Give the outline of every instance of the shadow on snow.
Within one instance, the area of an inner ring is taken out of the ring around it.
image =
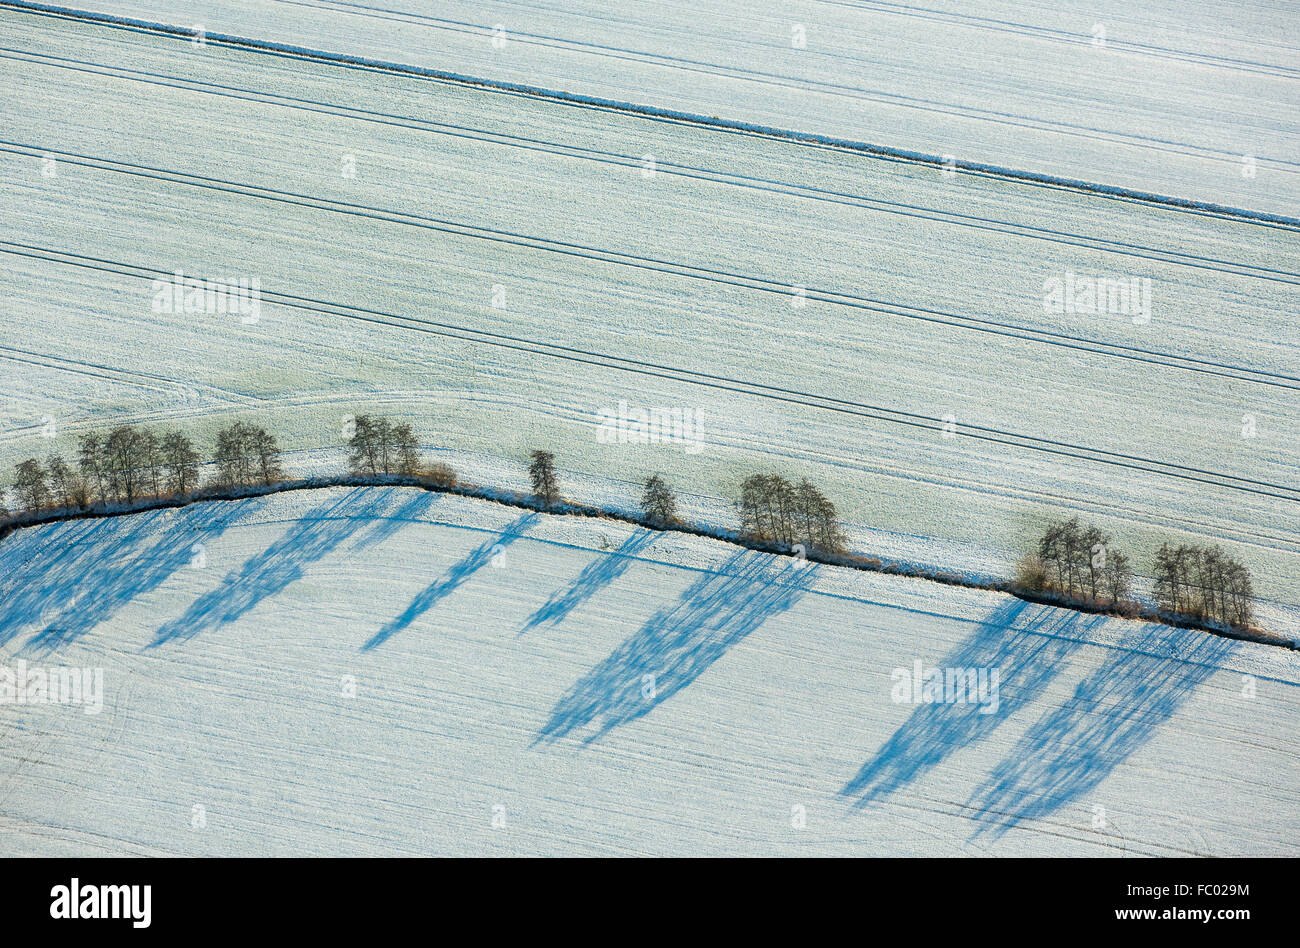
[[[471,576],[492,561],[496,555],[530,529],[539,518],[539,514],[531,513],[515,519],[499,534],[493,534],[477,548],[453,566],[439,579],[420,592],[402,613],[383,627],[362,646],[362,650],[370,650],[382,644],[395,634],[401,631],[453,592]]]
[[[989,831],[995,839],[1022,821],[1042,818],[1093,790],[1116,766],[1150,740],[1158,726],[1169,720],[1199,685],[1209,678],[1236,648],[1237,642],[1196,631],[1144,624],[1127,637],[1123,647],[1111,650],[1101,665],[1078,685],[1072,697],[1060,707],[1048,711],[1032,726],[971,797],[967,805],[978,810],[976,836]]]
[[[422,518],[438,500],[441,495],[433,492],[420,491],[386,516],[377,517],[373,524],[356,538],[349,551],[361,551],[380,544],[394,535],[403,527]],[[400,491],[395,490],[395,496],[400,496]]]
[[[576,608],[626,571],[633,561],[634,556],[653,541],[656,532],[640,528],[627,538],[615,551],[598,553],[595,559],[585,566],[569,587],[561,592],[557,592],[529,618],[522,632],[541,624],[561,622]]]
[[[557,704],[534,742],[552,742],[592,725],[596,729],[584,742],[595,742],[615,727],[637,719],[690,684],[736,644],[770,618],[791,608],[810,586],[816,567],[752,551],[740,551],[731,556],[718,572],[705,573],[687,589],[674,606],[659,611],[613,653],[573,686]]]
[[[30,559],[24,582],[0,605],[0,645],[10,641],[23,627],[36,624],[40,628],[23,646],[25,651],[44,654],[80,638],[111,617],[138,596],[156,588],[177,571],[194,563],[205,545],[256,509],[250,501],[195,505],[177,511],[161,510],[121,517],[72,521],[60,525]]]
[[[165,624],[156,633],[151,648],[174,640],[184,640],[242,616],[267,599],[275,596],[303,576],[306,567],[328,555],[350,535],[358,521],[368,521],[382,514],[393,499],[391,492],[370,488],[355,488],[341,498],[327,500],[296,521],[270,546],[246,560],[239,569],[228,574],[221,585],[196,599],[183,615]]]
[[[996,713],[984,714],[977,704],[926,703],[918,705],[909,717],[839,793],[861,806],[880,801],[939,765],[951,754],[989,736],[1002,722],[1036,698],[1063,669],[1072,653],[1082,644],[1076,626],[1080,624],[1080,614],[1014,600],[992,612],[956,649],[932,665],[938,668],[999,669],[999,707]],[[1085,630],[1100,624],[1105,618],[1094,616],[1085,621]]]

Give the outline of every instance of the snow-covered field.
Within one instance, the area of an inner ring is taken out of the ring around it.
[[[253,420],[278,436],[292,475],[339,473],[352,416],[370,410],[413,424],[425,453],[487,488],[524,490],[527,451],[552,449],[568,497],[627,511],[652,471],[668,477],[689,518],[729,528],[741,478],[763,469],[811,479],[836,501],[853,549],[975,574],[1004,576],[1047,518],[1077,514],[1111,532],[1142,574],[1160,541],[1221,543],[1253,571],[1263,626],[1300,638],[1300,164],[1296,158],[1300,66],[1285,4],[1045,3],[851,0],[628,4],[523,2],[80,0],[73,7],[204,31],[193,38],[39,13],[0,1],[0,290],[0,467],[75,449],[79,434],[128,421],[185,428],[205,449],[229,420]],[[793,562],[711,541],[392,487],[319,490],[22,530],[0,542],[0,666],[101,668],[104,709],[0,705],[0,854],[1300,854],[1300,652],[1028,604],[1004,595]],[[917,668],[997,670],[1000,691],[983,707],[895,702],[893,672]],[[157,303],[171,276],[257,285],[257,308],[243,313],[174,312]],[[659,409],[686,413],[684,440],[644,444],[601,441],[601,419]],[[1245,210],[1233,213],[905,159],[908,151]],[[1102,280],[1107,305],[1052,308],[1054,288]]]
[[[4,589],[0,665],[102,667],[103,712],[53,705],[6,706],[0,720],[0,854],[1051,854],[1298,854],[1300,795],[1295,779],[1300,693],[1297,653],[1136,622],[1102,619],[932,583],[808,565],[719,543],[607,522],[538,515],[496,504],[394,488],[324,490],[24,530],[0,544]],[[894,669],[997,668],[997,707],[894,702]]]
[[[233,414],[255,414],[307,468],[317,456],[336,466],[346,416],[371,408],[404,417],[453,462],[510,468],[531,446],[551,447],[571,483],[597,481],[588,497],[630,503],[638,480],[659,469],[711,520],[726,523],[739,478],[761,466],[812,477],[834,497],[865,548],[889,554],[920,545],[923,558],[1002,574],[1045,517],[1077,511],[1113,531],[1143,567],[1162,538],[1224,541],[1254,569],[1269,625],[1300,633],[1300,506],[1295,503],[1300,342],[1296,230],[967,175],[948,178],[938,169],[571,104],[4,11],[0,75],[11,94],[0,179],[6,198],[3,463],[72,446],[78,431],[127,419],[183,423],[204,439]],[[213,279],[258,278],[264,294],[258,321],[153,312],[152,278],[177,271]],[[700,447],[598,444],[596,419],[621,404],[689,410],[701,418]],[[1045,314],[1043,283],[1069,276],[1151,280],[1150,314]],[[850,414],[716,388],[718,377],[851,401]],[[1068,456],[1085,447],[1212,472],[1193,479]],[[977,425],[1040,440],[1037,451],[966,437]],[[574,361],[558,345],[636,361],[636,373]],[[706,386],[646,373],[646,362],[703,374]],[[878,420],[881,410],[924,416],[927,428]],[[486,345],[484,332],[523,338],[524,349]]]
[[[66,0],[67,7],[429,68],[495,80],[861,141],[932,154],[1296,216],[1300,203],[1300,165],[1293,145],[1300,128],[1300,49],[1295,38],[1294,12],[1285,0],[1251,0],[1227,5],[1200,0],[1054,2],[930,0],[914,4],[884,0],[680,0],[614,5],[598,0],[369,0]]]

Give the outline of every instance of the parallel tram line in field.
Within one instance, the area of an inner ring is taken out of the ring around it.
[[[865,101],[891,106],[1070,136],[1105,140],[1173,154],[1236,160],[1239,156],[1220,149],[1136,134],[1113,131],[1061,121],[901,94],[881,89],[703,61],[657,53],[513,30],[510,41],[590,56],[644,63],[669,69]],[[480,36],[489,33],[488,27],[474,23],[358,4],[315,0],[275,0],[282,4],[341,12],[359,16],[420,26],[428,29]],[[1266,158],[1262,161],[1285,173],[1294,173],[1300,169],[1300,163],[1284,158]],[[1249,64],[1255,73],[1268,70],[1261,64]],[[1294,73],[1271,73],[1294,79]],[[1129,52],[1142,48],[1135,44]]]
[[[993,18],[873,0],[814,0],[819,4],[954,24],[995,33],[1014,34],[1073,46],[1092,43],[1092,35]],[[1107,48],[1134,54],[1209,65],[1228,70],[1257,73],[1295,79],[1300,77],[1300,69],[1280,64],[1246,60],[1111,37],[1107,39]],[[346,0],[276,0],[281,3],[335,10],[346,8],[367,15],[366,11],[393,13],[408,17],[421,16],[407,11],[390,11]],[[601,22],[615,22],[625,30],[641,25],[637,20],[605,15],[599,18]],[[785,50],[785,44],[765,43],[750,40],[744,45]],[[545,10],[545,5],[509,0],[510,5]],[[1272,43],[1257,38],[1256,43],[1294,52],[1295,47]]]
[[[573,108],[622,114],[660,123],[707,129],[720,133],[782,141],[803,147],[856,154],[876,160],[941,168],[960,174],[1004,180],[1027,186],[1087,194],[1101,199],[1155,206],[1171,211],[1291,230],[1300,226],[1300,220],[1292,216],[1257,211],[1027,171],[882,146],[864,142],[735,121],[627,102],[576,94],[433,69],[205,31],[202,42],[258,54],[327,65],[336,68],[395,75],[561,104]],[[195,29],[23,0],[0,0],[0,10],[136,33],[190,43],[199,35]],[[1300,171],[1300,162],[1282,161],[1288,171],[1293,164]]]
[[[98,170],[205,189],[311,209],[376,220],[458,236],[719,284],[791,298],[792,286],[768,278],[683,263],[444,219],[358,204],[51,149],[0,139],[0,152],[34,157],[51,154],[66,162]],[[1028,327],[975,316],[910,305],[837,291],[808,287],[801,293],[807,299],[890,316],[1132,361],[1286,389],[1300,392],[1300,377]]]
[[[413,332],[458,339],[550,358],[700,386],[917,429],[956,435],[995,444],[1168,477],[1286,501],[1300,501],[1300,486],[1290,486],[1046,438],[966,423],[952,427],[941,418],[735,378],[582,349],[450,323],[424,319],[263,289],[262,301],[296,309]],[[148,281],[171,277],[169,271],[0,240],[0,252]]]
[[[961,25],[996,33],[1016,34],[1073,46],[1092,41],[1093,35],[1079,33],[982,16],[931,9],[877,0],[816,0],[821,3],[900,16]],[[1300,78],[1300,69],[1278,64],[1244,60],[1187,49],[1180,49],[1118,38],[1106,38],[1107,48],[1137,55],[1208,65],[1226,70],[1276,76],[1291,79]],[[1292,53],[1296,47],[1267,44]],[[1265,44],[1261,38],[1256,43]]]
[[[1296,285],[1300,285],[1300,273],[1071,232],[821,188],[667,161],[656,161],[656,173],[840,205],[989,232],[1083,248],[1116,255]],[[31,63],[97,75],[368,122],[616,166],[639,169],[643,163],[639,156],[514,135],[500,131],[440,122],[396,113],[384,112],[179,77],[0,47],[0,59]]]

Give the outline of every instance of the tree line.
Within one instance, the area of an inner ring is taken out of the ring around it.
[[[34,511],[49,508],[85,509],[96,503],[132,503],[141,499],[191,495],[199,489],[202,457],[191,439],[181,430],[157,431],[146,426],[119,425],[106,432],[94,431],[81,435],[72,461],[53,453],[44,462],[32,457],[15,464],[15,491],[24,508]],[[214,472],[208,486],[214,488],[276,483],[284,478],[279,448],[273,436],[260,427],[238,421],[219,430],[212,460]]]
[[[15,465],[14,491],[25,509],[86,509],[97,503],[132,503],[143,499],[192,495],[202,490],[277,484],[286,479],[276,438],[261,426],[236,421],[218,430],[210,462],[212,473],[206,485],[200,485],[200,470],[206,461],[184,431],[125,425],[81,435],[72,461],[54,453],[44,461],[31,457]],[[1049,523],[1029,553],[1017,564],[1016,589],[1056,593],[1068,599],[1126,611],[1135,608],[1131,559],[1115,546],[1110,535],[1075,518]],[[1164,545],[1154,554],[1154,595],[1160,609],[1173,615],[1238,627],[1251,623],[1253,588],[1248,568],[1217,546]],[[806,478],[795,483],[776,473],[756,473],[744,478],[736,505],[742,534],[746,539],[832,553],[844,552],[846,544],[835,505]],[[418,439],[410,425],[378,415],[359,414],[347,439],[349,468],[354,475],[406,475],[446,488],[457,485],[456,473],[446,464],[421,465]],[[659,473],[645,479],[640,502],[644,522],[663,528],[679,524],[676,494]],[[533,495],[545,510],[562,500],[553,453],[541,449],[530,451],[528,469]],[[0,502],[0,517],[9,513]]]
[[[1138,606],[1132,599],[1133,574],[1130,557],[1115,547],[1110,536],[1094,526],[1081,524],[1078,518],[1049,523],[1030,553],[1019,562],[1015,585],[1024,590],[1053,592],[1072,600],[1128,611]],[[1165,542],[1156,553],[1153,561],[1154,594],[1158,607],[1167,614],[1239,627],[1250,625],[1253,586],[1247,568],[1218,547],[1187,545],[1172,547]]]
[[[844,552],[845,542],[835,505],[807,479],[794,483],[777,474],[753,474],[743,481],[737,506],[743,535],[746,539],[791,546],[802,544],[806,549],[832,553]],[[676,493],[658,472],[643,481],[640,503],[643,522],[660,527],[679,525]],[[553,507],[561,498],[554,454],[544,450],[532,450],[529,455],[529,474],[533,497],[545,508]]]

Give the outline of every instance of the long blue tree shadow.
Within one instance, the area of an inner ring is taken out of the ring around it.
[[[453,566],[438,580],[431,584],[418,594],[403,612],[378,631],[362,646],[362,650],[374,649],[405,628],[457,589],[475,573],[491,562],[496,554],[512,543],[531,528],[539,518],[537,514],[531,513],[520,517],[507,526],[502,533],[492,535],[473,551]]]
[[[120,517],[81,521],[92,525],[85,529],[64,531],[59,539],[68,544],[44,548],[47,556],[54,555],[28,582],[15,602],[6,602],[6,641],[22,625],[34,623],[41,627],[23,646],[25,652],[43,654],[76,640],[107,620],[135,598],[154,589],[179,570],[194,562],[199,549],[248,515],[253,508],[248,501],[197,504],[174,511],[152,511]]]
[[[569,690],[559,701],[533,743],[552,742],[592,725],[596,730],[583,742],[594,743],[614,728],[647,714],[656,706],[689,685],[736,644],[770,618],[791,608],[811,585],[816,567],[749,551],[739,551],[716,572],[705,573],[686,590],[674,606],[658,611],[632,636]]]
[[[1113,769],[1152,738],[1157,728],[1171,718],[1197,687],[1217,671],[1237,647],[1237,642],[1197,631],[1144,623],[1126,637],[1123,646],[1110,652],[1104,662],[1078,685],[1070,700],[1042,715],[974,793],[967,805],[977,810],[978,827],[972,839],[988,831],[995,839],[1022,821],[1043,818],[1094,789]]]
[[[242,616],[266,599],[271,598],[302,577],[307,566],[323,558],[342,543],[353,531],[358,522],[366,522],[381,514],[392,501],[392,492],[374,488],[356,488],[341,498],[326,501],[296,521],[270,546],[246,560],[239,569],[228,574],[221,585],[196,599],[183,615],[161,627],[148,647],[155,647],[171,641],[184,640]]]
[[[83,519],[19,532],[0,546],[4,561],[3,597],[0,601],[0,645],[6,644],[31,625],[45,626],[44,618],[63,612],[78,596],[96,567],[127,555],[144,537],[143,521],[132,517]]]
[[[633,533],[615,551],[597,554],[596,558],[584,567],[574,581],[565,589],[557,592],[529,618],[524,627],[525,631],[543,623],[557,623],[563,621],[573,610],[624,573],[632,563],[635,555],[651,543],[656,535],[654,531],[642,529]]]
[[[858,807],[882,800],[942,763],[950,754],[987,737],[1020,708],[1031,702],[1064,668],[1071,654],[1081,645],[1080,614],[1074,612],[1014,600],[996,609],[954,650],[934,665],[939,669],[997,669],[999,677],[999,701],[996,713],[987,713],[976,703],[920,703],[892,736],[840,791],[842,796],[853,799]],[[1091,617],[1086,626],[1098,625],[1100,617]]]
[[[386,516],[378,517],[364,532],[357,536],[349,550],[361,551],[382,543],[410,523],[419,520],[437,501],[440,495],[430,491],[417,490],[416,493]],[[394,496],[399,496],[407,489],[393,488]]]

